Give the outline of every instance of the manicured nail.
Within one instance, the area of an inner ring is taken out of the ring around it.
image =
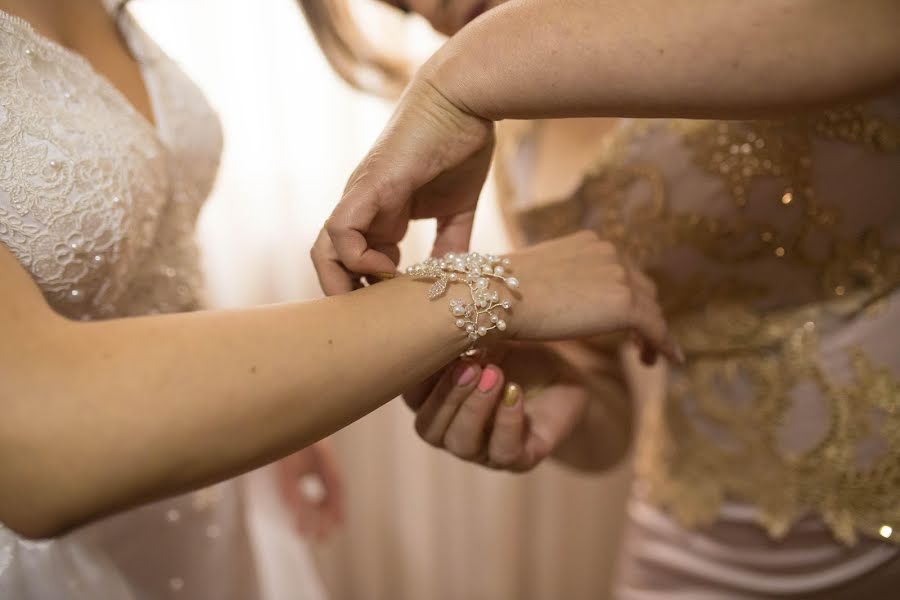
[[[463,387],[471,383],[474,379],[477,373],[477,367],[472,363],[463,363],[456,367],[454,374],[454,378],[458,386]]]
[[[500,378],[499,373],[495,368],[486,368],[482,373],[478,386],[478,389],[483,392],[488,392],[496,385]]]
[[[396,277],[396,273],[381,272],[377,272],[374,276],[381,280],[387,280],[392,279]]]
[[[506,387],[504,394],[503,403],[506,407],[514,407],[517,403],[521,395],[521,389],[516,383],[509,383]]]

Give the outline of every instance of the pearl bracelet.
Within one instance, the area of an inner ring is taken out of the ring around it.
[[[507,323],[501,316],[501,310],[508,311],[513,303],[508,299],[501,299],[497,291],[490,288],[491,280],[500,280],[510,289],[515,290],[519,285],[518,278],[506,275],[510,265],[509,259],[489,254],[472,253],[448,253],[442,258],[430,258],[406,269],[406,273],[415,279],[428,279],[435,280],[429,292],[429,299],[433,300],[442,296],[451,283],[466,283],[470,293],[470,303],[458,298],[450,300],[450,310],[455,319],[456,326],[466,331],[472,344],[492,330],[504,331],[507,327]]]

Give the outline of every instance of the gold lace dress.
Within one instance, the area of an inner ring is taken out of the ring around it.
[[[639,483],[630,516],[643,535],[629,546],[622,598],[702,598],[709,589],[713,599],[804,594],[834,588],[895,558],[900,534],[900,110],[900,93],[861,104],[778,121],[728,122],[665,120],[624,120],[604,139],[602,151],[574,194],[538,204],[526,184],[543,125],[518,126],[500,147],[498,174],[502,201],[519,241],[530,244],[583,228],[594,228],[638,261],[657,282],[666,311],[689,360],[686,368],[670,370],[664,398],[643,398],[643,425],[637,453]]]

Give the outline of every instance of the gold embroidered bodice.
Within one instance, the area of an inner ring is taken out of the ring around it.
[[[755,505],[759,521],[773,537],[783,536],[802,515],[818,515],[841,541],[852,545],[859,533],[900,541],[900,189],[900,94],[860,105],[777,121],[738,122],[625,120],[607,137],[597,162],[571,196],[537,206],[513,176],[540,138],[541,125],[521,126],[500,147],[497,175],[502,201],[519,241],[533,243],[589,226],[616,242],[654,277],[675,332],[688,355],[688,365],[671,373],[667,400],[646,406],[644,432],[638,451],[638,469],[651,501],[664,507],[684,525],[714,522],[725,499]]]

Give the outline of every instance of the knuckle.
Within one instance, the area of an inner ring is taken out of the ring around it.
[[[441,443],[442,441],[439,436],[434,433],[428,423],[418,418],[415,423],[415,429],[420,438],[429,444],[436,447],[441,447]]]
[[[453,432],[448,432],[444,439],[444,446],[450,453],[463,460],[473,460],[480,453],[476,443],[466,436]]]
[[[609,270],[609,277],[614,281],[621,283],[627,281],[628,277],[627,271],[622,265],[617,263],[612,265]]]
[[[623,312],[632,308],[634,304],[632,290],[627,286],[621,283],[616,283],[608,293],[607,300],[616,311]]]
[[[518,462],[521,456],[521,451],[517,449],[504,447],[494,449],[491,453],[491,461],[498,466],[505,469],[510,469]]]
[[[340,219],[332,215],[326,221],[323,228],[329,237],[333,237],[341,232],[342,226],[340,223]]]
[[[593,240],[592,249],[597,252],[608,254],[612,254],[616,252],[616,247],[608,240],[602,238],[595,232],[591,231]]]

